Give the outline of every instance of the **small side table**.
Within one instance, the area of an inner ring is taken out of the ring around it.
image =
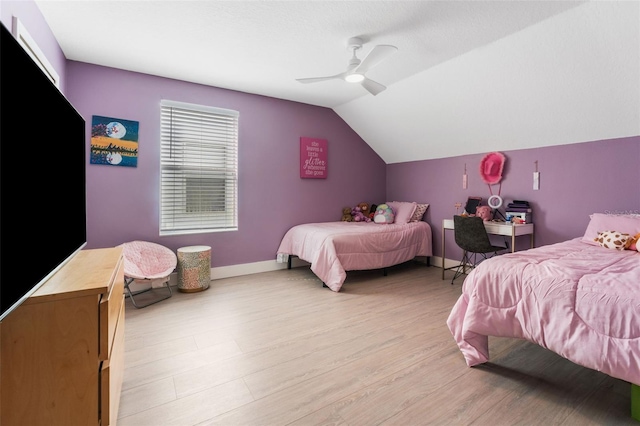
[[[211,247],[207,246],[190,246],[177,249],[178,290],[182,292],[197,292],[205,290],[209,287],[211,279]]]

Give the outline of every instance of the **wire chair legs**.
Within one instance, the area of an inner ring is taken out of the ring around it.
[[[165,294],[158,298],[149,301],[143,304],[136,303],[134,296],[154,290],[154,288],[152,287],[143,290],[132,292],[129,286],[134,280],[134,278],[125,278],[125,289],[127,294],[135,308],[140,309],[156,303],[169,298],[172,296],[172,291],[169,282],[168,278],[164,285],[168,291],[168,294]]]
[[[474,269],[482,260],[485,260],[489,257],[484,253],[474,253],[464,250],[462,259],[460,263],[456,269],[455,273],[451,281],[452,286],[455,280],[462,275],[466,275],[468,270]],[[476,259],[479,255],[481,259]]]

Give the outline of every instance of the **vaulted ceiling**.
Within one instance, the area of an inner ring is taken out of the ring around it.
[[[558,96],[553,87],[569,84],[571,92],[598,82],[600,70],[585,70],[582,60],[593,60],[595,54],[611,55],[604,46],[588,51],[592,36],[603,43],[630,34],[629,49],[636,48],[631,69],[620,77],[626,81],[630,75],[638,76],[638,27],[623,17],[639,10],[636,2],[532,1],[65,1],[35,0],[68,59],[332,108],[388,163],[444,157],[496,149],[536,146],[524,136],[523,141],[497,138],[498,131],[506,131],[510,138],[529,130],[509,118],[515,109],[520,115],[533,112],[517,107],[518,103],[531,103],[536,121],[545,116],[539,96]],[[359,37],[365,43],[356,53],[361,60],[378,44],[397,46],[397,51],[366,73],[367,77],[387,87],[375,97],[361,86],[338,79],[303,85],[295,79],[335,75],[345,71],[352,54],[347,47],[348,38]],[[542,141],[538,145],[584,141],[573,130],[567,139]],[[613,59],[629,54],[625,47]],[[612,8],[597,3],[621,4]],[[574,88],[576,78],[585,85]],[[536,132],[536,139],[546,135]]]

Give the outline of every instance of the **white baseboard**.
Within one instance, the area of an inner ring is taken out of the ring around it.
[[[227,266],[211,268],[211,280],[240,276],[285,269],[287,268],[287,263],[279,263],[274,260],[265,261]],[[442,257],[430,257],[430,265],[433,267],[442,267]],[[296,257],[292,259],[292,267],[308,266],[309,263]],[[459,260],[446,259],[445,263],[445,267],[453,267],[459,265]],[[170,286],[177,286],[177,273],[174,272],[170,278]],[[161,282],[153,282],[153,288],[158,287],[164,284]]]
[[[269,261],[265,261],[227,266],[211,268],[211,280],[240,276],[279,270],[287,268],[287,263],[277,263],[275,259]],[[309,263],[295,257],[292,261],[292,267],[296,267],[309,265]],[[178,286],[177,272],[171,274],[169,282],[171,286]],[[155,288],[160,287],[165,283],[161,282],[153,282],[152,285]],[[132,290],[138,290],[137,284],[132,286]]]
[[[274,260],[270,261],[265,261],[243,264],[212,268],[211,271],[211,280],[239,276],[285,269],[287,268],[287,263],[278,263]],[[292,261],[292,267],[296,267],[306,265],[310,264],[297,258],[293,258]]]
[[[451,259],[445,258],[445,268],[457,267],[460,263],[460,259]],[[431,266],[442,268],[442,257],[431,257]]]

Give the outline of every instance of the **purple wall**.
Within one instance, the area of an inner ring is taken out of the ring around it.
[[[478,170],[482,154],[416,162],[387,165],[332,110],[291,102],[75,62],[67,62],[35,3],[31,1],[0,1],[0,19],[10,29],[13,15],[20,19],[61,76],[61,88],[87,121],[87,148],[90,143],[90,126],[92,114],[140,121],[138,168],[93,165],[87,164],[88,218],[88,248],[113,246],[134,239],[159,242],[175,250],[180,246],[205,244],[213,246],[213,267],[274,259],[278,243],[288,227],[305,222],[339,220],[342,206],[352,206],[362,201],[373,203],[396,200],[431,203],[424,219],[433,226],[434,255],[441,255],[442,220],[455,214],[455,202],[464,203],[468,196],[481,196],[485,200],[492,194],[480,178]],[[159,103],[162,98],[234,109],[240,111],[239,182],[239,231],[186,236],[159,237]],[[628,138],[504,152],[507,158],[501,193],[506,202],[515,199],[525,199],[533,203],[536,245],[548,244],[582,235],[592,212],[640,212],[640,193],[637,172],[640,161],[640,136]],[[300,179],[298,173],[299,139],[302,135],[329,140],[329,165],[327,180]],[[532,173],[537,159],[541,176],[540,191],[532,191]],[[447,238],[447,258],[456,259],[460,253],[452,238]],[[466,162],[469,178],[468,190],[462,189],[462,175]],[[527,240],[519,240],[519,248],[526,248]]]
[[[583,235],[589,220],[589,214],[596,212],[631,212],[640,213],[640,181],[638,177],[638,165],[640,161],[640,136],[627,138],[531,149],[504,151],[506,158],[500,194],[506,203],[514,199],[527,200],[532,204],[536,246],[549,244]],[[460,202],[464,204],[469,196],[483,197],[483,205],[492,194],[488,185],[480,179],[479,165],[484,153],[450,158],[387,165],[387,194],[389,199],[431,203],[424,219],[433,226],[434,255],[442,256],[442,220],[456,214],[455,203]],[[458,259],[462,253],[448,233],[446,251],[448,259]],[[540,176],[540,190],[533,191],[533,173],[535,169],[534,161],[538,161]],[[462,189],[462,178],[465,162],[468,176],[468,189]],[[528,247],[528,237],[519,237],[517,243],[519,249]],[[499,185],[492,185],[493,195],[498,193]]]
[[[12,1],[2,0],[0,3],[0,19],[7,29],[12,32],[12,17],[16,16],[27,30],[29,34],[35,41],[48,60],[59,75],[60,79],[60,88],[63,93],[66,93],[65,77],[66,59],[54,36],[36,4],[32,1],[23,0],[21,1]]]
[[[340,220],[342,207],[355,205],[360,202],[379,203],[384,199],[386,178],[384,161],[332,110],[293,102],[70,61],[67,65],[68,97],[87,122],[87,145],[89,145],[92,115],[97,115],[139,121],[139,149],[138,166],[134,168],[87,164],[88,248],[106,247],[137,239],[161,243],[175,251],[178,247],[202,244],[212,246],[212,267],[274,260],[279,243],[287,229],[298,223]],[[239,110],[239,231],[177,236],[159,237],[160,99],[165,99]],[[328,177],[324,179],[300,179],[299,174],[299,141],[301,136],[328,139]]]

